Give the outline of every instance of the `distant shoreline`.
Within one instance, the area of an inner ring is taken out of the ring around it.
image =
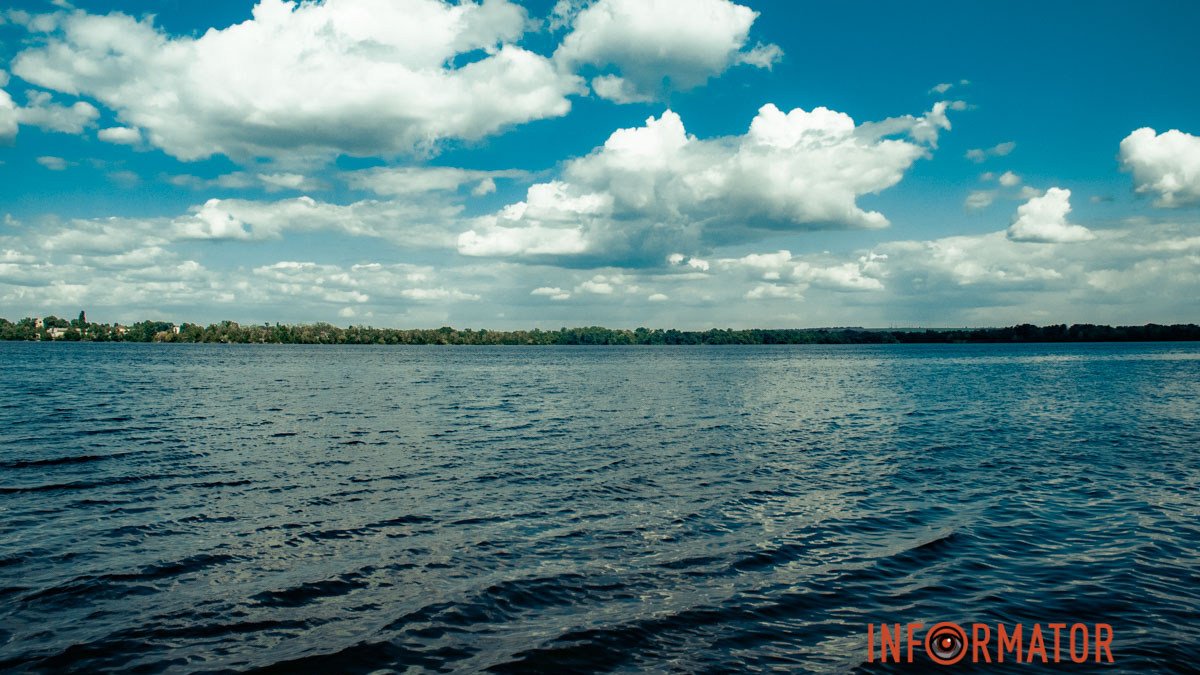
[[[324,323],[296,325],[274,324],[241,325],[231,320],[205,326],[187,323],[177,325],[160,321],[144,321],[129,325],[88,323],[82,313],[79,319],[69,321],[50,316],[43,320],[27,318],[14,323],[0,317],[0,341],[61,341],[159,343],[455,345],[567,346],[678,345],[889,344],[978,344],[1200,341],[1200,326],[1194,324],[1115,326],[1084,324],[1039,326],[1024,324],[1002,328],[954,329],[904,329],[828,328],[798,329],[712,329],[701,331],[638,328],[634,330],[587,327],[503,331],[444,328],[432,329],[395,329],[354,326],[343,328]]]

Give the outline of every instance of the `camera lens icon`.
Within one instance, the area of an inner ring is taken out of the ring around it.
[[[966,654],[966,634],[963,628],[951,622],[943,622],[934,625],[926,634],[925,645],[926,652],[933,661],[941,665],[952,665],[959,662]]]

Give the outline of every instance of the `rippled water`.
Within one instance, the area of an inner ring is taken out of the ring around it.
[[[867,621],[1107,622],[1114,626],[1114,671],[1189,670],[1200,659],[1200,346],[1182,344],[687,348],[441,348],[52,344],[0,344],[0,670],[157,672],[266,671],[367,672],[378,670],[540,672],[865,671]]]

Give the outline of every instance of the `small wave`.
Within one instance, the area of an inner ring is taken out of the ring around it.
[[[141,475],[119,476],[106,479],[102,481],[77,481],[73,482],[14,487],[0,486],[0,494],[14,494],[56,491],[64,491],[85,490],[102,487],[150,481],[158,479],[176,477],[172,475],[154,474],[156,475]]]
[[[14,469],[79,464],[107,460],[113,456],[101,455],[79,455],[62,457],[33,460],[17,460],[0,462],[0,468]]]
[[[387,641],[372,641],[359,643],[332,653],[320,653],[279,662],[247,671],[258,675],[269,675],[293,673],[330,673],[363,674],[379,672],[396,672],[416,668],[422,668],[442,672],[446,663],[465,659],[473,655],[476,650],[463,647],[452,647],[448,646],[420,649]]]
[[[368,583],[357,574],[350,574],[316,582],[305,583],[294,587],[280,590],[262,592],[250,598],[265,606],[271,607],[290,608],[300,607],[320,600],[324,598],[343,596],[355,590],[368,587]]]

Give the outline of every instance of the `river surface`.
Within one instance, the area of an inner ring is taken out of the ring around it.
[[[0,669],[21,672],[832,672],[867,672],[866,625],[871,622],[1109,623],[1114,629],[1112,672],[1191,671],[1200,666],[1200,344],[1154,344],[675,347],[404,347],[161,345],[0,343]]]

